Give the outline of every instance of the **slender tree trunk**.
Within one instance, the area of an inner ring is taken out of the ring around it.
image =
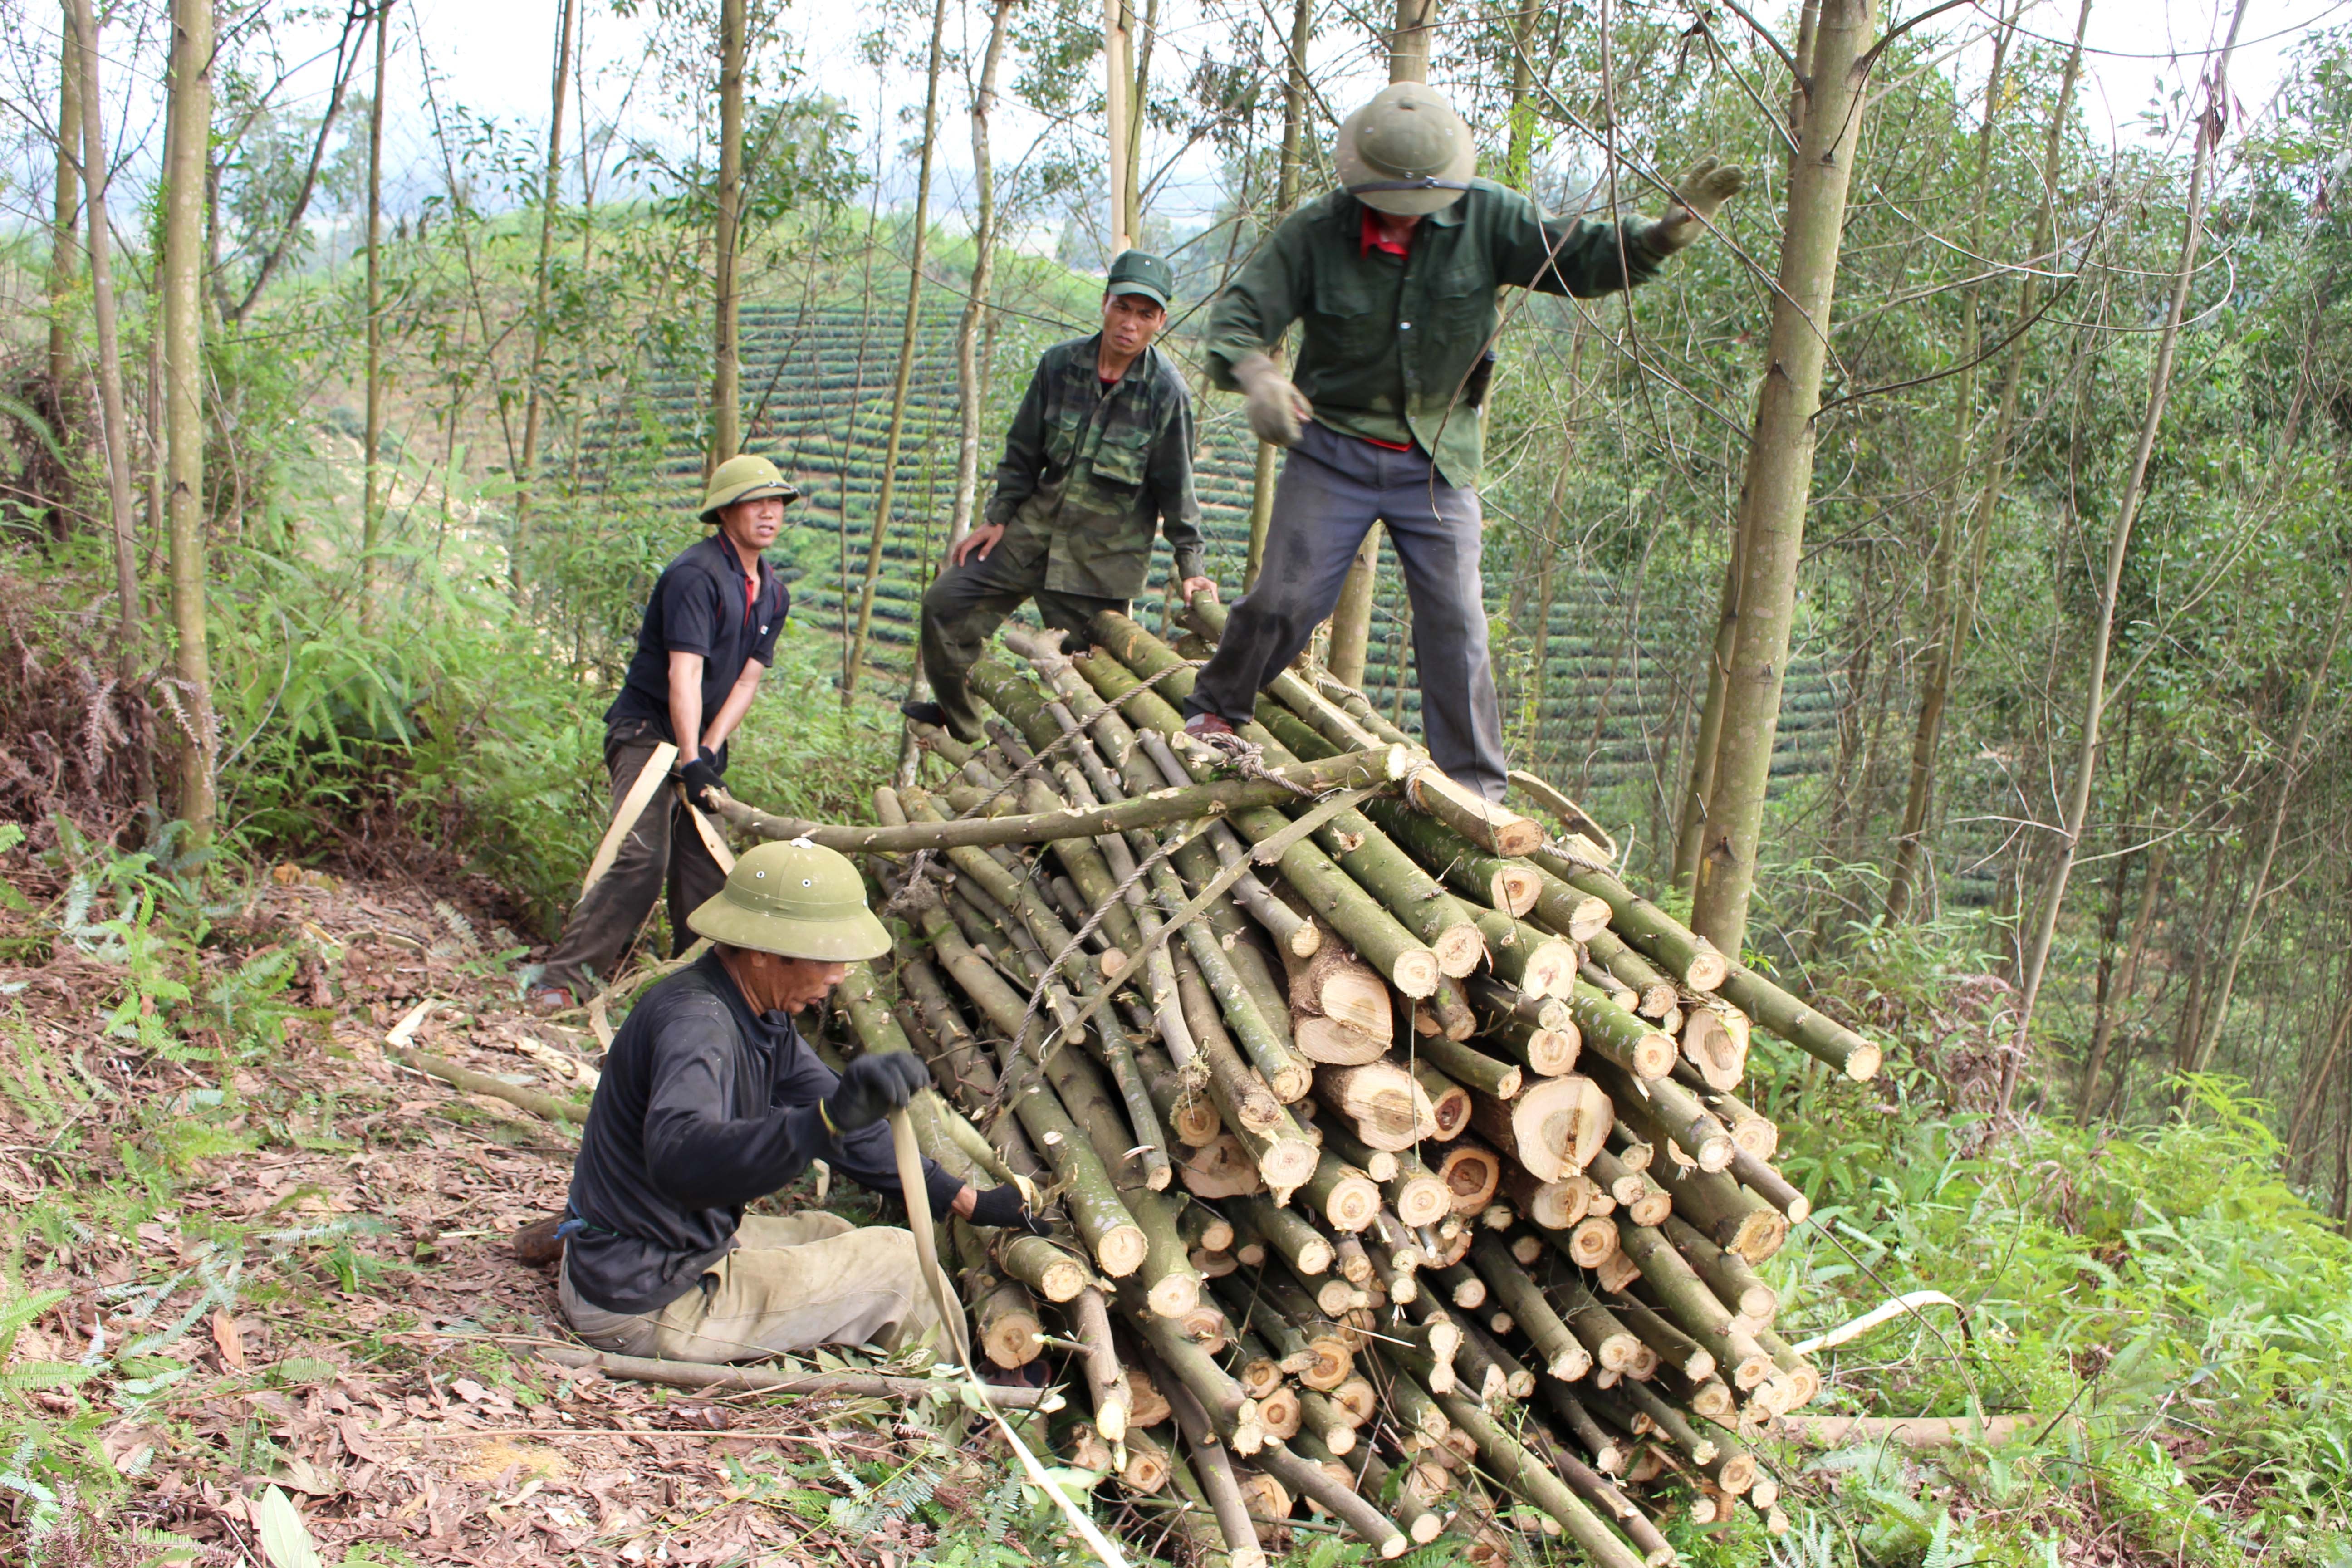
[[[1268,232],[1286,216],[1297,202],[1308,85],[1306,66],[1313,28],[1313,0],[1296,0],[1285,80],[1282,142],[1278,163],[1276,210]],[[1254,587],[1263,563],[1271,520],[1273,494],[1276,479],[1276,447],[1262,440],[1256,443],[1247,550],[1242,586],[1245,592]]]
[[[47,366],[51,416],[60,444],[65,440],[69,392],[75,379],[69,311],[78,269],[78,229],[81,203],[79,170],[83,153],[82,68],[78,58],[75,7],[66,0],[61,35],[58,134],[55,161]],[[62,493],[49,514],[51,535],[61,542],[71,527],[71,497]]]
[[[737,286],[738,252],[742,196],[743,79],[745,65],[748,0],[721,0],[719,92],[721,144],[714,231],[715,336],[714,341],[713,438],[705,464],[705,476],[740,449],[739,295]]]
[[[1123,189],[1127,205],[1123,225],[1131,244],[1140,243],[1144,200],[1142,155],[1147,117],[1151,58],[1160,13],[1160,0],[1148,0],[1140,37],[1134,46],[1135,63],[1126,123],[1125,157],[1128,169]]]
[[[214,51],[212,0],[173,0],[168,119],[170,142],[163,192],[163,318],[167,440],[166,507],[171,546],[172,609],[177,637],[174,686],[187,742],[182,752],[179,807],[194,844],[209,842],[216,816],[214,770],[218,742],[209,682],[205,595],[205,474],[202,340],[205,195]]]
[[[2139,970],[2154,924],[2153,916],[2165,882],[2171,844],[2168,838],[2153,845],[2147,853],[2140,899],[2126,950],[2108,995],[2096,1016],[2092,1043],[2086,1058],[2079,1095],[2078,1121],[2087,1126],[2096,1104],[2096,1088],[2119,1015],[2129,1006],[2136,992]],[[2189,782],[2185,775],[2176,791],[2169,811],[2154,826],[2160,830],[2166,824],[2179,821],[2187,800]]]
[[[131,524],[130,440],[120,348],[117,302],[111,274],[111,240],[107,203],[110,184],[105,143],[97,29],[89,0],[68,0],[70,38],[76,47],[68,73],[79,80],[71,96],[87,179],[91,286],[99,358],[101,422],[119,601],[117,672],[126,694],[137,675],[141,658],[140,605]]]
[[[2189,1067],[2200,1073],[2210,1066],[2226,1026],[2237,975],[2263,899],[2302,767],[2302,754],[2319,697],[2326,689],[2348,613],[2352,613],[2352,573],[2347,573],[2325,647],[2310,676],[2281,761],[2276,797],[2271,813],[2263,847],[2227,954],[2210,1015],[2210,1024],[2203,1032]]]
[[[970,532],[978,502],[978,473],[986,390],[979,357],[979,344],[992,284],[997,232],[990,117],[997,97],[996,84],[1008,22],[1017,0],[993,0],[990,30],[970,111],[976,211],[971,289],[959,321],[956,347],[960,412],[958,466],[947,548],[950,552]]]
[[[1437,0],[1396,0],[1395,24],[1390,37],[1390,83],[1427,82],[1433,28],[1436,19]]]
[[[2056,848],[2055,864],[2045,889],[2026,958],[2016,1029],[2016,1048],[2005,1058],[1995,1116],[2008,1115],[2067,886],[2087,817],[2097,760],[2115,610],[2133,527],[2144,495],[2149,460],[2167,405],[2179,337],[2203,233],[2206,184],[2228,110],[2227,70],[2249,0],[2238,0],[2226,40],[2213,68],[2195,146],[2178,269],[2158,344],[2146,411],[2113,530],[2089,661],[2085,702],[2071,791]]]
[[[1921,858],[1927,853],[1937,759],[1951,685],[1974,621],[1974,593],[1958,591],[1955,581],[1958,542],[1947,528],[1938,531],[1937,554],[1931,565],[1930,644],[1926,653],[1904,816],[1886,900],[1890,922],[1906,919]],[[2019,289],[2018,319],[2021,326],[2032,318],[2039,303],[2042,276],[2054,244],[2055,205],[2065,132],[2077,84],[2093,0],[2084,0],[2044,144],[2042,190],[2029,265]],[[1976,499],[1967,531],[1970,563],[1979,560],[2006,488],[2028,349],[2027,336],[2020,335],[2008,349],[1994,430],[1984,447]],[[1984,140],[1980,141],[1975,254],[1983,255],[1981,226],[1994,100],[1989,94]],[[1969,356],[1976,357],[1976,302],[1973,289],[1969,298]],[[1970,398],[1960,405],[1967,429],[1973,422],[1973,378],[1969,375]],[[2014,16],[2000,37],[2005,47],[2014,25]]]
[[[383,0],[375,21],[375,61],[369,131],[366,197],[365,282],[367,303],[365,354],[366,407],[364,426],[361,613],[362,629],[372,631],[380,621],[383,565],[380,559],[386,500],[382,455],[386,419],[387,390],[383,372],[383,306],[381,217],[382,161],[390,16],[394,0]]]
[[[2292,1167],[2302,1147],[2309,1119],[2320,1104],[2334,1071],[2348,1030],[2352,1030],[2352,988],[2347,988],[2343,1002],[2339,1005],[2321,1061],[2308,1080],[2309,1086],[2298,1105],[2284,1147],[2283,1166]]]
[[[1733,649],[1748,531],[1748,510],[1744,505],[1734,511],[1716,637],[1705,663],[1706,685],[1687,766],[1684,799],[1676,827],[1671,875],[1675,886],[1694,896],[1715,791],[1727,689],[1726,679]],[[1801,142],[1822,0],[1802,0],[1787,117],[1790,185],[1793,189],[1802,156]]]
[[[1332,675],[1349,686],[1362,685],[1371,616],[1375,602],[1379,531],[1369,531],[1345,581],[1330,619],[1328,663]],[[1390,79],[1391,83],[1427,81],[1432,31],[1436,16],[1437,0],[1396,0],[1395,25],[1390,37]]]
[[[1847,193],[1858,147],[1875,11],[1874,0],[1825,0],[1821,7],[1799,157],[1791,184],[1765,376],[1752,433],[1740,504],[1743,534],[1734,637],[1727,662],[1712,798],[1696,876],[1693,928],[1729,955],[1741,952],[1790,642],[1812,467],[1814,433]]]
[[[1533,99],[1534,74],[1531,52],[1533,29],[1542,8],[1539,0],[1523,0],[1511,26],[1512,71],[1507,116],[1508,137],[1504,180],[1513,189],[1531,194],[1533,146],[1536,119]]]
[[[578,0],[559,0],[559,31],[551,79],[549,131],[541,195],[541,231],[535,271],[534,300],[524,423],[513,537],[509,553],[510,584],[521,587],[529,517],[537,476],[538,449],[543,402],[541,383],[547,342],[551,270],[560,191],[566,79],[572,53]],[[732,279],[730,236],[730,283]]]
[[[976,211],[972,268],[965,305],[957,325],[956,353],[959,406],[959,440],[951,512],[941,567],[971,531],[977,508],[982,423],[988,384],[980,350],[992,293],[996,238],[996,216],[990,123],[1007,26],[1015,0],[993,0],[990,29],[970,110]],[[910,731],[903,734],[895,777],[899,788],[912,784],[920,752]],[[923,656],[919,643],[910,660],[907,691],[910,699],[921,689]]]
[[[1108,157],[1109,242],[1106,263],[1134,243],[1129,216],[1133,205],[1128,188],[1129,171],[1125,153],[1129,145],[1129,96],[1132,81],[1129,59],[1132,39],[1128,0],[1105,0],[1104,49],[1106,123]]]
[[[890,517],[902,441],[910,376],[918,345],[925,250],[934,163],[943,30],[950,0],[936,0],[929,44],[923,129],[903,329],[874,520],[850,655],[843,687],[844,706],[851,700],[866,652],[885,538]]]

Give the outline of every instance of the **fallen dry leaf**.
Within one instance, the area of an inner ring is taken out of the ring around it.
[[[247,1363],[242,1334],[234,1319],[225,1308],[216,1308],[211,1316],[210,1323],[212,1337],[225,1366],[235,1371],[246,1371]]]

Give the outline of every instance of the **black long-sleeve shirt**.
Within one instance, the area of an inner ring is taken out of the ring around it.
[[[839,1082],[782,1013],[754,1014],[715,952],[706,956],[646,992],[619,1030],[605,1063],[575,1163],[568,1209],[585,1227],[570,1237],[567,1265],[574,1289],[593,1305],[621,1314],[656,1311],[693,1288],[706,1268],[730,1249],[746,1204],[789,1184],[817,1157],[870,1189],[901,1194],[887,1123],[836,1137],[826,1131],[817,1105]],[[943,1212],[962,1184],[926,1159],[926,1183],[934,1213]]]

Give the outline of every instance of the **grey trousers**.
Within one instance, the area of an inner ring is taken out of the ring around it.
[[[988,641],[1014,609],[1034,597],[1042,621],[1049,628],[1085,634],[1093,615],[1105,610],[1126,612],[1129,600],[1058,592],[1043,587],[1044,563],[1032,573],[1004,565],[992,557],[948,567],[923,595],[919,638],[923,672],[956,737],[970,740],[982,734],[982,719],[967,686],[967,673],[984,653]]]
[[[667,883],[674,956],[695,940],[685,921],[693,909],[719,891],[726,879],[671,787],[664,787],[647,803],[606,873],[572,909],[559,940],[545,961],[542,984],[569,989],[576,1000],[585,1001],[601,984],[611,981]],[[614,809],[617,809],[662,738],[648,725],[631,723],[608,729],[604,748]]]
[[[1423,451],[1392,452],[1309,423],[1285,459],[1275,494],[1267,545],[1255,586],[1232,606],[1223,637],[1184,705],[1186,714],[1213,713],[1237,725],[1253,716],[1255,697],[1297,657],[1335,606],[1355,554],[1374,521],[1385,522],[1407,583],[1424,733],[1433,760],[1453,779],[1496,802],[1504,796],[1507,769],[1489,653],[1480,568],[1482,520],[1476,492],[1444,482]]]

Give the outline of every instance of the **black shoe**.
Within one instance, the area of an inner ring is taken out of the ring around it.
[[[1061,635],[1059,647],[1062,654],[1066,657],[1076,658],[1090,655],[1097,646],[1088,635],[1080,632],[1064,631]]]
[[[935,701],[910,700],[902,702],[899,707],[902,715],[910,721],[932,726],[941,730],[960,742],[968,745],[977,744],[983,737],[978,734],[961,734],[950,721],[941,705]]]

